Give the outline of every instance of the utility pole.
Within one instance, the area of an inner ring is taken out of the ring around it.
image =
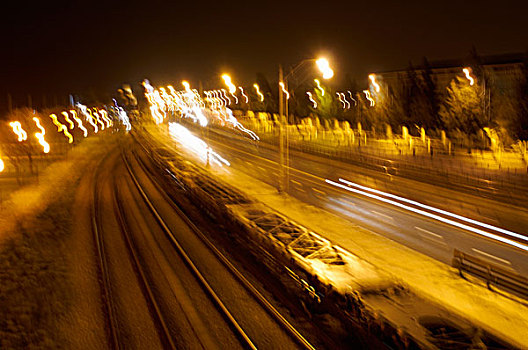
[[[283,190],[287,193],[289,189],[289,127],[288,129],[289,123],[289,100],[288,96],[284,93],[285,125],[285,147],[284,151],[285,155],[285,161],[284,182],[284,186]],[[287,79],[285,79],[284,84],[285,90],[288,91]]]
[[[278,83],[279,111],[279,178],[278,189],[279,193],[284,192],[284,142],[283,133],[284,117],[283,94],[282,89]],[[283,81],[283,72],[282,67],[283,66],[279,65],[279,83]]]

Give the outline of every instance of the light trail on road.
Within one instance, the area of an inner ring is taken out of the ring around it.
[[[435,214],[430,213],[420,209],[417,209],[390,199],[384,198],[374,194],[349,187],[337,182],[325,178],[325,182],[332,185],[354,193],[369,197],[401,208],[444,223],[453,226],[481,235],[486,237],[518,248],[528,252],[528,246],[498,235],[460,223],[450,219],[445,218]]]
[[[437,208],[415,201],[402,197],[357,184],[341,178],[339,178],[339,181],[351,186],[352,186],[368,191],[381,195],[382,195],[398,200],[430,210],[470,223],[493,230],[510,236],[518,238],[523,240],[528,241],[528,237],[520,234],[472,219],[459,215]]]
[[[186,128],[180,124],[176,123],[169,123],[169,132],[171,136],[175,139],[181,144],[196,154],[203,160],[209,162],[209,161],[220,166],[226,165],[230,167],[230,162],[219,155],[219,154],[212,150],[208,144],[199,138],[195,136]]]

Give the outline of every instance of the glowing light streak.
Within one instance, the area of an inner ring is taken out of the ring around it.
[[[64,116],[65,121],[68,123],[70,127],[68,128],[72,129],[76,126],[74,124],[69,118],[68,112],[64,111],[60,113]]]
[[[526,245],[498,235],[460,223],[420,209],[414,208],[404,204],[370,193],[346,186],[325,178],[325,182],[337,187],[347,190],[347,191],[359,194],[384,202],[401,208],[445,223],[492,239],[514,246],[523,250],[528,251],[528,246]]]
[[[355,100],[351,91],[347,91],[350,97],[354,102],[354,106],[357,106],[357,101],[356,98]]]
[[[150,107],[151,114],[155,120],[156,124],[159,124],[163,122],[164,117],[159,110],[157,106],[153,105]]]
[[[336,91],[336,95],[337,95],[339,100],[342,104],[343,105],[343,109],[347,108],[346,107],[346,104],[345,103],[342,99],[342,97],[341,93],[337,92]]]
[[[73,143],[73,136],[68,132],[68,128],[63,124],[59,122],[56,115],[54,114],[50,114],[49,116],[53,121],[53,123],[57,126],[59,134],[61,132],[68,138],[68,142],[71,143]]]
[[[282,82],[279,82],[279,86],[281,87],[282,92],[286,95],[286,99],[289,100],[290,96],[289,92],[286,90],[284,82],[280,81]]]
[[[93,111],[92,115],[100,126],[100,129],[103,130],[105,129],[105,125],[103,121],[101,119],[99,115],[96,111]]]
[[[475,81],[473,77],[471,75],[471,68],[463,68],[463,71],[466,77],[469,81],[470,82],[470,86],[473,86]]]
[[[363,90],[363,92],[365,95],[367,99],[368,101],[369,99],[370,105],[371,107],[375,106],[375,100],[372,98],[369,90]]]
[[[91,124],[94,129],[94,133],[98,133],[98,127],[96,123],[95,124],[94,119],[91,112],[86,106],[79,103],[77,103],[76,106],[81,112],[85,117],[86,120]]]
[[[349,103],[346,98],[346,94],[345,93],[341,93],[343,100],[346,103],[347,107],[345,108],[350,109],[351,107],[350,101]]]
[[[129,120],[129,118],[126,112],[122,107],[118,107],[118,116],[122,123],[125,125],[126,131],[130,131],[131,129],[131,124]]]
[[[33,117],[33,119],[37,127],[40,131],[41,132],[35,133],[35,136],[43,148],[43,152],[45,153],[49,153],[50,149],[50,145],[45,141],[44,137],[45,133],[45,129],[40,123],[40,121],[38,117]]]
[[[207,97],[206,99],[209,103],[209,108],[215,110],[217,107],[217,98],[215,95],[214,91],[207,91],[203,93],[205,93]]]
[[[184,87],[186,91],[187,92],[191,92],[190,85],[188,81],[183,80],[182,83],[182,84]]]
[[[68,138],[68,141],[70,144],[73,143],[74,140],[72,135],[69,132],[65,126],[64,126],[63,130],[63,134]]]
[[[260,91],[259,85],[255,83],[253,86],[254,87],[256,91],[259,96],[261,102],[265,101],[264,100],[264,96]]]
[[[182,145],[191,151],[199,156],[203,161],[207,161],[209,159],[210,162],[219,166],[225,165],[230,166],[229,162],[211,149],[209,145],[199,138],[193,135],[188,129],[181,125],[177,123],[169,123],[169,132],[172,137]]]
[[[312,102],[314,110],[315,109],[317,109],[317,105],[318,106],[316,101],[314,100],[311,92],[306,92],[306,93],[308,96],[310,101]]]
[[[381,195],[398,200],[432,211],[448,216],[482,227],[505,234],[514,237],[524,240],[528,242],[528,237],[505,229],[472,219],[450,212],[434,207],[412,200],[385,192],[364,186],[358,184],[341,178],[339,178],[339,181],[351,186],[355,187]]]
[[[230,93],[233,94],[236,92],[236,87],[232,82],[231,77],[227,74],[223,74],[222,77],[225,83],[228,88]]]
[[[224,89],[219,90],[222,92],[220,93],[224,95],[223,96],[227,102],[226,106],[229,105],[231,105],[231,101],[227,95],[227,93],[225,89]]]
[[[376,81],[376,75],[374,74],[370,74],[368,77],[373,85],[376,92],[380,92],[380,86]]]
[[[55,125],[57,126],[58,132],[61,132],[62,130],[65,126],[61,123],[58,120],[56,115],[54,114],[50,114],[49,116],[52,120]]]
[[[227,89],[204,91],[203,98],[196,89],[191,89],[187,82],[181,82],[185,89],[184,91],[176,91],[171,86],[167,86],[167,89],[163,88],[155,89],[146,80],[143,84],[145,87],[145,95],[147,98],[152,115],[158,124],[162,122],[167,111],[179,111],[182,118],[189,118],[203,127],[207,126],[211,120],[217,120],[223,125],[227,124],[233,128],[245,133],[254,140],[259,140],[259,137],[252,131],[244,127],[234,116],[232,110],[227,107],[231,104]],[[233,98],[237,101],[237,95],[231,94]],[[242,96],[248,97],[245,93]],[[236,92],[236,86],[234,91]]]
[[[83,132],[83,136],[86,137],[88,136],[88,131],[84,126],[82,123],[82,121],[78,116],[77,118],[77,114],[75,110],[70,110],[70,113],[72,113],[73,119],[77,122],[78,128],[82,130]]]
[[[50,150],[50,147],[49,142],[48,144],[44,138],[44,135],[41,133],[35,133],[35,137],[37,138],[39,142],[42,146],[43,148],[43,152],[47,154]]]
[[[317,86],[321,91],[322,96],[324,96],[325,92],[325,91],[322,87],[320,81],[318,79],[314,79],[314,83],[315,82]]]
[[[5,168],[5,166],[4,162],[0,156],[0,172],[3,172]]]
[[[109,117],[107,111],[103,109],[99,109],[98,111],[102,118],[106,123],[106,127],[108,128],[113,125],[112,121]]]
[[[34,117],[31,119],[33,119],[37,127],[40,131],[42,135],[45,135],[45,129],[40,123],[40,119],[38,117]]]
[[[244,92],[243,88],[240,86],[239,85],[240,92],[241,90],[241,95],[244,97],[245,101],[245,103],[248,103],[249,102],[249,98],[248,97]]]
[[[323,78],[325,79],[329,79],[333,77],[334,73],[332,69],[330,68],[328,60],[324,58],[321,58],[316,61],[316,64],[318,68],[323,74]]]
[[[99,130],[97,123],[93,120],[95,119],[91,113],[91,110],[90,113],[86,113],[86,116],[89,123],[91,124],[94,129],[94,133],[96,133],[97,134]]]
[[[23,129],[20,122],[18,121],[13,121],[15,122],[10,122],[9,124],[12,128],[14,133],[17,135],[18,139],[19,143],[20,142],[27,140],[27,134]]]
[[[231,109],[227,108],[226,111],[227,115],[225,121],[233,125],[234,127],[247,134],[254,140],[259,140],[260,138],[252,131],[244,127],[234,116]]]

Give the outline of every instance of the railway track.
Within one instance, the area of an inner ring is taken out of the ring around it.
[[[142,184],[146,179],[139,180],[135,171],[145,170],[131,165],[127,156],[123,152],[122,157],[106,157],[98,166],[93,177],[92,208],[92,229],[102,297],[103,312],[109,347],[115,349],[128,348],[131,343],[130,327],[123,311],[125,303],[122,299],[125,287],[120,284],[120,272],[115,265],[115,260],[126,261],[133,273],[128,273],[141,291],[141,297],[144,301],[138,300],[138,304],[145,303],[148,308],[149,320],[144,321],[154,324],[156,336],[162,348],[171,349],[178,348],[179,329],[173,325],[175,311],[167,308],[167,303],[154,278],[157,271],[143,257],[146,248],[142,245],[137,228],[132,227],[131,208],[135,205],[124,200],[124,190],[136,191],[136,198],[142,198],[142,206],[149,207],[144,216],[151,216],[150,223],[157,222],[158,227],[154,230],[162,231],[169,241],[174,255],[178,255],[215,308],[215,310],[226,322],[225,329],[237,339],[240,347],[248,349],[271,348],[267,342],[262,342],[262,335],[254,331],[261,325],[248,323],[249,316],[242,316],[238,309],[234,314],[230,311],[239,307],[232,307],[233,298],[217,292],[218,286],[212,285],[208,280],[213,278],[200,270],[196,260],[178,240],[169,223],[165,221],[163,215],[149,197]],[[256,305],[273,320],[291,341],[283,344],[285,348],[314,348],[233,265],[206,237],[176,205],[166,196],[167,203],[204,245],[218,261],[231,275],[232,281],[236,281],[245,290],[252,300],[247,302]],[[123,160],[126,170],[121,169],[124,176],[117,180],[115,175]],[[118,255],[116,253],[115,241],[110,240],[112,235],[125,243],[120,244]],[[154,186],[159,186],[155,180],[148,177]],[[111,197],[104,191],[113,188]],[[267,337],[269,342],[274,342],[273,337]],[[244,327],[238,320],[243,319]],[[261,329],[263,335],[267,329]],[[139,167],[144,166],[138,161]],[[149,176],[147,170],[144,175]]]
[[[209,250],[231,275],[233,280],[237,281],[247,293],[270,318],[285,332],[296,348],[315,349],[310,343],[286,319],[244,276],[229,260],[206,236],[186,215],[170,197],[161,189],[160,185],[144,166],[144,165],[139,159],[135,159],[138,165],[156,190],[170,206],[170,207],[185,223],[204,245]],[[157,209],[155,204],[149,198],[146,191],[134,171],[130,161],[127,156],[123,153],[123,159],[129,174],[135,186],[154,217],[174,247],[184,259],[204,288],[215,302],[224,315],[224,318],[229,321],[231,327],[237,334],[245,348],[257,348],[258,342],[253,340],[242,327],[233,314],[228,309],[229,305],[223,303],[220,296],[215,292],[214,288],[207,281],[207,277],[202,274],[192,259],[171,229],[169,224],[163,218],[163,214]]]
[[[112,276],[109,270],[109,258],[104,237],[105,231],[101,220],[103,215],[100,210],[101,172],[106,159],[104,159],[97,168],[94,177],[94,184],[92,206],[92,230],[96,247],[96,253],[99,269],[104,311],[109,339],[110,346],[115,349],[123,349],[127,348],[127,341],[123,340],[124,337],[120,328],[120,323],[118,315],[118,306],[116,301],[116,297],[112,291]],[[142,265],[125,219],[122,205],[118,198],[118,194],[116,191],[113,196],[113,213],[117,221],[121,233],[126,244],[128,256],[133,265],[133,268],[136,273],[137,281],[143,293],[146,303],[148,304],[150,313],[156,325],[160,337],[160,341],[165,349],[177,349],[174,341],[154,294],[147,278],[147,274]],[[111,177],[111,186],[115,188],[115,178]],[[117,163],[114,163],[111,173],[115,171]]]
[[[111,347],[115,349],[121,349],[120,345],[119,334],[116,316],[116,307],[112,298],[110,284],[110,280],[108,264],[104,241],[102,235],[102,225],[99,219],[101,215],[99,208],[99,195],[100,191],[99,180],[103,166],[108,157],[105,157],[98,165],[94,173],[92,181],[93,185],[93,189],[91,201],[92,205],[91,212],[91,227],[94,239],[99,278],[101,288],[103,307],[103,314],[105,315],[106,327]]]

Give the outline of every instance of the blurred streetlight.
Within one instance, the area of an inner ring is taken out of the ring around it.
[[[332,69],[330,68],[328,60],[325,58],[320,58],[316,60],[316,63],[320,71],[322,72],[324,80],[325,79],[329,79],[333,77],[334,73]]]
[[[265,101],[264,100],[264,96],[260,91],[259,85],[255,83],[256,84],[253,84],[254,89],[255,87],[256,92],[259,96],[261,102]]]
[[[223,74],[222,77],[225,83],[225,84],[228,88],[229,93],[232,95],[235,100],[235,104],[238,104],[238,99],[236,95],[235,94],[237,90],[236,86],[232,83],[231,77],[227,74]]]
[[[284,82],[280,81],[279,84],[280,88],[281,86],[282,91],[286,96],[286,100],[289,100],[290,96],[289,92],[286,90]]]
[[[317,107],[317,102],[313,99],[312,94],[311,92],[306,92],[306,95],[307,93],[309,99],[312,104],[313,108],[316,109]]]
[[[363,90],[363,92],[365,95],[367,99],[370,103],[371,108],[372,107],[375,106],[375,100],[372,98],[369,90]]]
[[[466,77],[469,81],[470,82],[470,86],[473,86],[475,81],[475,79],[471,76],[472,70],[470,67],[466,67],[461,71],[463,71]]]
[[[376,75],[374,74],[369,74],[368,78],[369,78],[376,92],[380,92],[380,86],[376,81]]]
[[[232,82],[232,81],[231,77],[227,74],[223,74],[222,77],[222,78],[224,81],[229,90],[230,93],[232,94],[236,92],[236,87]]]
[[[239,88],[241,93],[245,100],[246,105],[249,102],[249,98],[248,97],[244,92],[243,88],[241,86],[237,87]]]
[[[187,92],[191,92],[190,85],[188,81],[184,80],[181,82],[184,87],[186,91]]]

